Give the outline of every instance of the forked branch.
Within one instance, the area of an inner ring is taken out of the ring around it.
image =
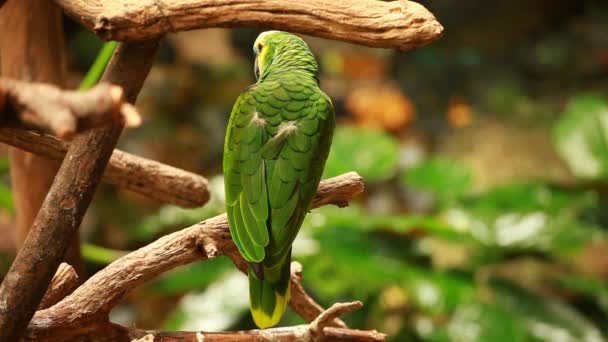
[[[49,309],[37,311],[28,328],[26,338],[40,341],[47,337],[54,341],[69,340],[81,336],[99,336],[100,329],[107,329],[107,319],[109,311],[132,289],[175,267],[196,261],[209,259],[224,255],[230,257],[240,269],[244,270],[246,265],[231,239],[225,213],[161,238],[117,260],[90,278],[70,295]],[[329,204],[344,205],[354,197],[363,191],[363,182],[358,174],[352,172],[321,182],[313,207]],[[300,275],[291,273],[294,285],[290,304],[294,310],[306,319],[316,318],[323,311],[302,289],[300,282]],[[324,319],[323,324],[344,328],[344,324],[339,321]],[[312,309],[305,303],[315,303]],[[298,266],[293,268],[298,273]]]

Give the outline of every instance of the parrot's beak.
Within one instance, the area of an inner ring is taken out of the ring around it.
[[[259,74],[260,72],[258,62],[258,58],[256,55],[254,63],[254,73],[257,81],[258,80],[259,80],[260,75]]]

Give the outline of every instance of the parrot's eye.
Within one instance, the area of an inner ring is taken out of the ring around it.
[[[258,43],[257,48],[258,52],[261,52],[263,48],[264,47],[262,43]]]

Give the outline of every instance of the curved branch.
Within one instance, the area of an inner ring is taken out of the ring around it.
[[[186,208],[193,208],[201,206],[209,200],[208,182],[205,177],[158,162],[115,149],[103,175],[103,181],[127,190],[132,191],[162,203],[169,203]],[[0,142],[55,160],[62,160],[70,146],[69,142],[60,140],[48,135],[42,135],[35,132],[9,127],[0,127]]]
[[[108,313],[129,291],[166,271],[191,262],[210,259],[223,255],[229,256],[241,269],[245,264],[231,239],[225,213],[163,237],[117,260],[93,276],[66,298],[49,309],[38,311],[29,325],[26,338],[35,339],[45,336],[53,336],[54,340],[68,340],[77,336],[86,335],[101,328],[97,325],[106,322]],[[358,174],[351,172],[322,182],[319,187],[318,194],[314,202],[316,206],[333,203],[342,205],[363,191],[363,182]],[[291,297],[305,296],[305,293],[294,292]],[[295,283],[300,279],[293,277]],[[298,307],[292,307],[298,312]]]
[[[403,0],[386,2],[374,0],[343,0],[339,1],[321,0],[180,0],[116,0],[96,1],[74,0],[55,0],[72,18],[82,23],[85,27],[108,40],[141,40],[160,36],[165,33],[213,27],[235,27],[246,26],[278,29],[376,47],[391,48],[407,50],[428,44],[441,36],[443,28],[431,13],[419,3]]]

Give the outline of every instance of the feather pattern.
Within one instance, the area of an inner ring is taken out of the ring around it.
[[[255,42],[265,43],[268,52],[260,52],[258,58],[262,57],[259,80],[240,95],[236,101],[231,114],[224,146],[224,170],[227,212],[231,234],[237,248],[246,260],[256,265],[249,273],[251,310],[257,325],[263,328],[276,324],[283,312],[289,296],[289,265],[291,258],[291,246],[309,209],[317,188],[329,150],[334,127],[334,115],[331,100],[318,87],[316,62],[305,43],[300,38],[284,32],[274,31],[261,37]]]

